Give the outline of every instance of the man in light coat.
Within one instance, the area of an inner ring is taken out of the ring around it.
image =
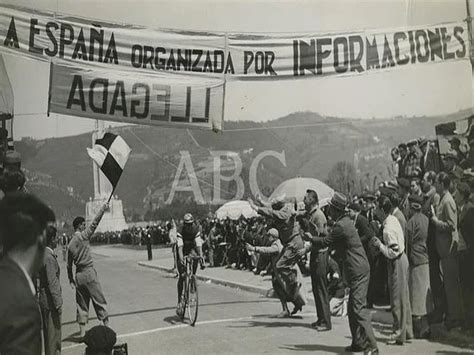
[[[436,188],[440,196],[440,202],[436,209],[432,208],[432,215],[431,219],[435,227],[435,242],[436,248],[441,260],[441,267],[443,275],[444,295],[445,299],[442,306],[442,311],[446,314],[445,323],[448,329],[460,327],[463,317],[463,309],[459,273],[458,246],[459,238],[457,225],[458,221],[456,204],[449,190],[451,183],[451,179],[447,173],[442,172],[437,176]]]

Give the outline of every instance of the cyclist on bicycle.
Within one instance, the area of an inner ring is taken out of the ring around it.
[[[179,277],[177,286],[178,290],[178,299],[177,312],[178,316],[182,312],[181,307],[181,295],[182,295],[184,279],[186,271],[185,256],[200,256],[200,261],[201,269],[204,269],[204,262],[202,248],[203,241],[201,237],[201,229],[194,220],[192,214],[188,213],[184,215],[184,223],[182,227],[181,232],[177,234],[178,239],[177,243],[178,255],[178,267]],[[195,274],[197,269],[197,263],[193,263],[193,274]]]

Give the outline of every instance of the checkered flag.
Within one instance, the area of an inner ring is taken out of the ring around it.
[[[110,182],[112,184],[113,190],[115,190],[129,156],[131,149],[121,137],[107,132],[101,139],[97,139],[92,149],[87,147],[87,151],[89,155],[98,165],[101,170]]]

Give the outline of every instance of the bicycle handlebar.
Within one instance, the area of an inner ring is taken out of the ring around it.
[[[188,255],[184,257],[185,259],[192,260],[199,260],[203,258],[200,256],[194,256]]]

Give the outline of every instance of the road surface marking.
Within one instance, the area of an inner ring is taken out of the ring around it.
[[[142,331],[118,335],[116,339],[121,338],[137,336],[153,333],[170,330],[188,327],[191,325],[184,323],[182,324],[172,325],[172,326],[156,328]],[[234,322],[254,319],[258,317],[252,316],[246,316],[248,317],[243,317],[223,319],[212,320],[196,322],[196,325],[203,325],[223,323],[230,322]],[[72,349],[77,347],[84,346],[83,342],[78,344],[75,344],[62,348],[62,351]],[[316,313],[312,312],[313,313],[300,313],[301,316],[313,315]],[[271,318],[271,315],[268,317]]]

